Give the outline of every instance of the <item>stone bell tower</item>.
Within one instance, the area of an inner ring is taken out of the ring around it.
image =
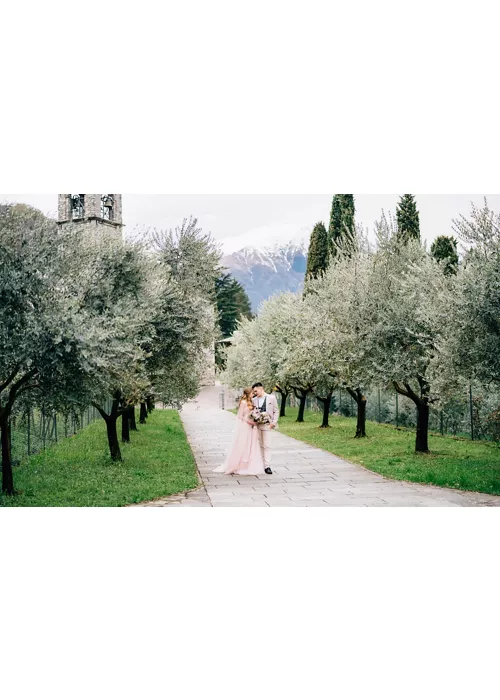
[[[84,226],[87,231],[97,234],[107,231],[115,231],[120,237],[123,226],[122,219],[122,194],[58,194],[58,224],[63,225],[71,222]]]

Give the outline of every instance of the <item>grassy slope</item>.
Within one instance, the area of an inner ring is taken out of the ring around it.
[[[415,432],[397,430],[391,426],[367,423],[368,439],[354,440],[355,420],[351,418],[332,417],[330,429],[322,430],[318,428],[321,418],[319,414],[306,413],[304,424],[296,424],[297,409],[287,409],[287,417],[280,420],[280,432],[330,452],[390,478],[499,495],[500,491],[500,450],[491,443],[454,439],[450,437],[430,436],[430,455],[415,455]]]
[[[81,432],[38,455],[31,457],[14,470],[15,488],[20,494],[12,498],[0,497],[0,506],[118,506],[145,501],[195,488],[198,484],[196,465],[177,411],[156,410],[149,417],[146,425],[140,425],[138,433],[131,433],[131,444],[121,445],[123,463],[113,463],[109,458],[104,420],[97,421]],[[120,433],[120,419],[117,426]]]

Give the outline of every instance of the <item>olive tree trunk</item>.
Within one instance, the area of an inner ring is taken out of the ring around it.
[[[124,412],[121,417],[121,436],[122,442],[126,443],[130,442],[130,429],[129,420],[128,416],[126,412]]]
[[[304,417],[305,411],[308,392],[300,389],[294,389],[294,393],[296,397],[299,401],[299,408],[297,420],[296,422],[300,423],[304,423]]]
[[[11,439],[9,427],[9,420],[8,415],[0,417],[1,447],[2,445],[2,491],[8,495],[14,495],[14,487],[12,465],[11,443]]]
[[[366,437],[366,410],[367,398],[358,387],[355,391],[348,387],[347,391],[356,402],[357,406],[357,425],[355,438],[362,438]]]
[[[410,399],[415,403],[417,410],[417,421],[415,453],[429,453],[429,447],[428,439],[429,429],[429,420],[430,410],[429,399],[430,387],[426,380],[422,377],[418,377],[420,389],[420,396],[414,392],[409,384],[405,382],[404,388],[394,381],[394,387],[398,393]]]
[[[134,431],[138,431],[136,420],[135,409],[135,405],[132,405],[128,407],[128,411],[130,424],[130,430]]]
[[[92,404],[98,411],[106,423],[108,443],[111,459],[114,461],[122,461],[121,453],[118,439],[117,426],[117,421],[120,416],[124,418],[126,423],[128,418],[127,413],[127,408],[125,407],[120,408],[121,395],[120,392],[115,392],[110,413],[108,415],[101,406],[94,402]]]
[[[421,400],[417,404],[417,421],[416,444],[415,451],[421,453],[429,453],[428,437],[430,409],[428,403]]]
[[[117,427],[117,417],[109,416],[106,420],[108,442],[110,453],[111,459],[114,461],[122,461],[121,451],[118,440]]]
[[[323,419],[322,423],[321,428],[330,428],[329,421],[331,403],[333,395],[333,390],[326,397],[322,397],[316,396],[316,397],[323,405]]]
[[[281,390],[279,390],[280,395],[281,399],[280,406],[280,418],[286,417],[286,403],[289,393]]]
[[[5,404],[0,406],[0,422],[2,465],[2,491],[8,495],[14,495],[14,488],[12,466],[11,435],[10,428],[10,418],[17,396],[23,392],[40,388],[35,379],[39,374],[36,368],[32,369],[15,381],[20,367],[16,367],[6,382],[0,385],[0,394],[4,391],[8,391],[8,398]]]

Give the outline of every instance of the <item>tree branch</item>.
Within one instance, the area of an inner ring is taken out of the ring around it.
[[[98,410],[98,411],[103,419],[106,420],[107,420],[108,416],[102,408],[95,402],[91,402],[91,405]]]
[[[38,372],[37,368],[33,368],[13,385],[10,390],[10,394],[14,394],[14,398],[20,388],[25,384],[35,377]]]
[[[393,381],[393,385],[395,389],[396,392],[408,398],[412,398],[411,397],[407,391],[401,387],[397,381]]]
[[[26,391],[34,389],[41,389],[41,386],[38,384],[29,384],[23,386],[18,390],[17,395],[18,395]]]
[[[357,392],[360,390],[355,391],[351,388],[350,387],[346,387],[346,389],[347,391],[356,402],[358,405],[360,401],[360,398]]]
[[[7,381],[0,385],[0,393],[2,393],[10,384],[14,379],[18,373],[20,369],[20,365],[16,366],[16,367],[8,378]]]
[[[14,384],[10,389],[9,394],[9,398],[3,410],[9,415],[10,415],[13,406],[16,398],[22,386],[26,385],[29,381],[35,377],[38,372],[39,371],[35,368],[31,370]]]
[[[407,396],[417,405],[421,403],[422,403],[422,399],[415,393],[409,384],[405,382],[405,387],[407,391]]]

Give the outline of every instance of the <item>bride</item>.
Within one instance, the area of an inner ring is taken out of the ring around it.
[[[232,447],[224,465],[213,470],[218,473],[233,474],[244,476],[266,474],[256,424],[250,416],[254,408],[252,401],[253,392],[251,388],[246,388],[243,393],[237,416],[237,422],[234,440]]]

